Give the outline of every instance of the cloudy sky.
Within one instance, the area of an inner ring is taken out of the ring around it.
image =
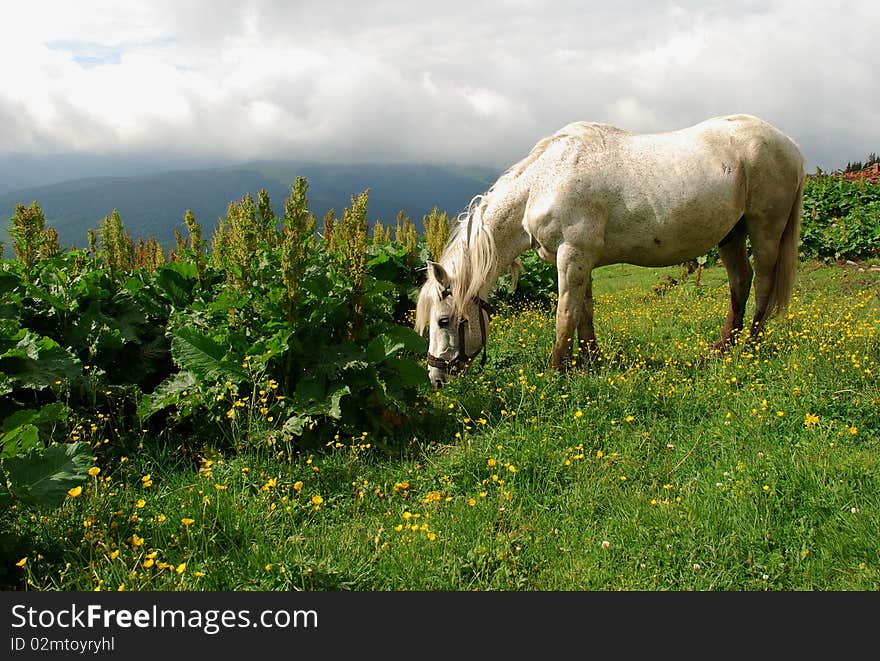
[[[574,120],[602,121],[638,132],[670,131],[715,115],[745,112],[762,116],[792,136],[803,148],[808,168],[836,169],[880,150],[880,2],[811,0],[605,1],[348,0],[270,1],[241,0],[57,1],[3,2],[0,20],[0,154],[77,152],[198,154],[242,160],[260,157],[335,162],[414,161],[487,165],[502,168],[522,157],[539,138]]]

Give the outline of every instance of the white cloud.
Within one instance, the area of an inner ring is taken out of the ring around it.
[[[838,167],[880,149],[880,88],[876,83],[876,33],[880,23],[880,3],[867,0],[847,3],[845,10],[825,1],[633,2],[447,2],[440,8],[399,1],[310,3],[233,0],[184,2],[117,3],[93,1],[21,3],[4,7],[4,23],[13,27],[0,42],[0,151],[163,151],[223,155],[235,158],[268,157],[345,161],[395,160],[450,161],[505,166],[524,155],[539,138],[576,119],[607,121],[635,131],[670,130],[718,114],[748,112],[763,116],[793,136],[804,149],[809,166]]]

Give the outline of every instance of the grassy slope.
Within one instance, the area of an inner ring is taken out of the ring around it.
[[[21,555],[29,558],[19,575],[39,590],[139,589],[572,590],[880,590],[880,553],[875,537],[880,525],[880,339],[880,272],[803,265],[790,318],[772,320],[757,347],[738,347],[726,358],[703,361],[704,349],[719,330],[726,303],[726,281],[721,267],[707,269],[698,288],[693,277],[661,294],[651,289],[666,273],[681,277],[679,269],[653,270],[614,265],[596,272],[596,325],[607,362],[600,370],[561,376],[546,369],[553,335],[552,309],[510,311],[491,331],[490,365],[428,398],[425,409],[437,423],[395,458],[376,453],[372,439],[336,439],[326,453],[285,461],[266,449],[235,457],[205,450],[199,459],[150,442],[100,450],[100,473],[82,495],[53,514],[20,517]]]

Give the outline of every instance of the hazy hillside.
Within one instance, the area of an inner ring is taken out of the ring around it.
[[[161,155],[142,154],[138,155],[76,154],[51,154],[47,155],[8,153],[0,155],[0,195],[22,189],[48,185],[78,179],[111,176],[137,176],[177,170],[215,167],[228,164],[201,157],[178,157],[165,154]]]
[[[184,170],[139,175],[93,177],[21,189],[0,194],[1,240],[9,246],[8,227],[16,205],[38,201],[49,224],[57,230],[63,247],[86,245],[88,228],[96,228],[101,218],[118,209],[128,231],[135,237],[154,236],[166,245],[173,245],[174,228],[183,229],[182,220],[186,209],[192,209],[208,237],[230,202],[249,192],[255,195],[262,187],[267,190],[278,214],[282,214],[283,204],[296,177],[305,176],[309,183],[310,208],[320,219],[331,207],[340,215],[343,208],[350,205],[351,196],[370,188],[368,220],[392,223],[401,209],[421,227],[421,218],[435,206],[452,214],[460,212],[474,195],[484,192],[500,173],[488,169],[446,167],[422,164],[368,165],[332,165],[262,161],[224,168]]]

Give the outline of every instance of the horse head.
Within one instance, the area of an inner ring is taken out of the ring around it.
[[[482,349],[481,364],[485,364],[486,358],[485,346],[493,310],[486,301],[476,295],[459,301],[455,292],[464,290],[454,281],[455,275],[436,262],[428,261],[428,277],[420,292],[416,313],[416,329],[422,334],[427,327],[429,334],[429,347],[427,359],[429,381],[437,388],[444,386],[451,374],[468,369]]]

